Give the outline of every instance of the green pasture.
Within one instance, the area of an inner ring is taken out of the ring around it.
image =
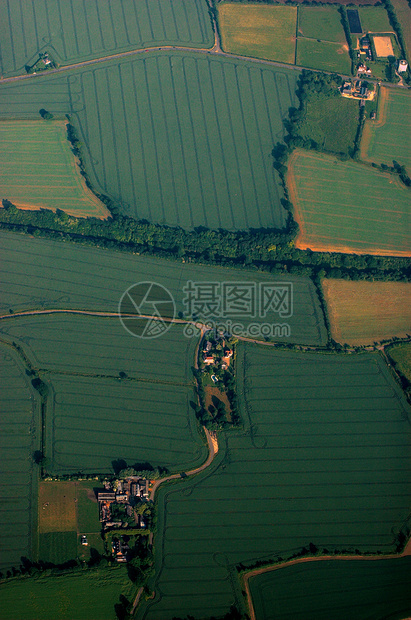
[[[108,568],[74,572],[69,572],[58,575],[16,579],[0,585],[0,599],[2,607],[1,616],[2,620],[56,620],[116,620],[116,615],[114,607],[119,601],[119,597],[122,593],[129,601],[133,601],[136,591],[127,575],[127,570],[125,566],[116,566]]]
[[[408,221],[410,191],[394,176],[355,162],[338,160],[331,156],[312,151],[296,151],[288,175],[288,185],[292,189],[294,202],[302,232],[299,244],[308,247],[365,253],[400,255],[409,252]]]
[[[344,74],[349,76],[351,69],[351,61],[347,49],[338,43],[308,39],[302,37],[298,37],[297,42],[297,57],[296,64],[300,66],[327,71],[332,71]]]
[[[116,379],[96,378],[53,374],[46,376],[54,394],[48,405],[46,425],[46,453],[50,460],[49,473],[67,473],[80,471],[86,473],[110,473],[113,469],[113,462],[123,460],[129,465],[148,462],[153,466],[164,466],[171,470],[184,470],[200,465],[206,460],[207,452],[205,444],[199,436],[195,414],[189,402],[195,402],[194,389],[185,386],[169,385],[153,382],[121,382]]]
[[[46,562],[50,562],[54,564],[61,564],[68,561],[73,560],[77,557],[77,533],[74,531],[64,531],[60,532],[55,532],[39,533],[39,560]]]
[[[159,382],[169,384],[185,385],[193,383],[192,367],[194,362],[195,351],[200,331],[195,329],[192,339],[184,336],[183,325],[175,324],[161,337],[153,339],[136,338],[125,329],[117,316],[107,318],[82,315],[55,314],[47,317],[40,315],[29,317],[22,317],[0,324],[0,335],[19,342],[35,367],[61,373],[76,374],[84,373],[92,377],[109,377],[120,381],[120,372],[126,383],[134,380]]]
[[[218,16],[223,50],[235,54],[277,61],[294,64],[297,8],[292,6],[246,5],[235,3],[226,2],[218,4]]]
[[[84,180],[77,165],[67,137],[66,122],[41,120],[35,121],[19,121],[0,121],[0,141],[3,146],[0,152],[0,200],[7,199],[18,207],[36,209],[45,208],[54,210],[61,209],[74,216],[107,217],[109,213],[106,208],[85,185]]]
[[[152,585],[157,597],[137,612],[137,618],[146,620],[169,619],[190,614],[198,618],[224,615],[234,603],[241,609],[243,602],[236,566],[288,557],[312,543],[320,549],[353,551],[394,552],[396,537],[409,511],[409,407],[381,357],[376,354],[353,356],[284,352],[249,344],[237,346],[238,393],[243,394],[242,413],[245,429],[219,436],[219,453],[211,468],[192,480],[179,481],[159,489],[159,520],[156,544],[156,578]]]
[[[36,498],[37,492],[37,471],[32,459],[33,452],[39,448],[38,424],[39,420],[39,405],[36,392],[32,388],[24,367],[11,348],[0,345],[0,356],[2,395],[0,409],[0,444],[1,448],[0,483],[1,508],[0,513],[0,572],[4,572],[14,566],[19,566],[21,556],[31,557],[36,548],[36,537],[33,531],[37,506]]]
[[[34,117],[41,106],[55,113],[70,113],[80,139],[85,146],[82,151],[87,172],[94,189],[115,199],[123,213],[141,219],[191,229],[197,226],[235,230],[265,227],[284,228],[287,215],[280,202],[283,192],[271,158],[272,146],[284,136],[283,118],[287,118],[289,107],[295,105],[296,72],[267,66],[261,67],[252,62],[180,51],[159,51],[74,70],[65,77],[58,75],[31,79],[22,84],[3,84],[0,116],[19,115]]]
[[[341,15],[336,6],[314,7],[298,6],[298,35],[310,39],[319,39],[323,42],[334,42],[342,44],[346,44],[346,40],[344,30],[341,21]]]
[[[397,344],[391,347],[387,351],[390,357],[395,363],[396,368],[407,378],[411,384],[411,343],[403,343],[401,344]]]
[[[299,129],[299,135],[305,139],[312,141],[322,149],[338,153],[349,153],[353,148],[358,125],[359,112],[358,108],[358,104],[355,100],[341,97],[317,97],[311,96],[305,103],[306,112]]]
[[[88,0],[85,4],[79,0],[57,0],[46,5],[32,6],[13,2],[0,4],[0,38],[2,42],[1,72],[4,76],[25,73],[25,65],[33,65],[41,51],[47,51],[54,61],[65,65],[141,48],[164,45],[203,48],[212,48],[214,38],[206,2],[202,0],[192,0],[188,3],[183,0],[115,0]]]
[[[411,174],[411,154],[409,146],[409,136],[411,129],[411,96],[408,92],[396,91],[386,88],[382,88],[378,105],[377,121],[367,121],[364,129],[361,147],[361,157],[379,164],[393,165],[393,160],[406,167],[408,174]]]
[[[0,256],[2,267],[7,276],[2,279],[0,287],[0,312],[7,314],[23,310],[55,308],[68,309],[82,309],[117,312],[120,298],[129,287],[136,283],[154,280],[168,289],[175,299],[177,313],[185,311],[190,317],[190,307],[182,302],[186,295],[183,290],[189,281],[196,283],[215,282],[220,285],[217,296],[221,303],[221,282],[232,282],[264,284],[291,282],[293,286],[294,305],[292,317],[283,318],[272,309],[262,319],[243,317],[244,325],[261,320],[273,324],[290,324],[290,341],[311,344],[318,344],[326,342],[326,334],[317,295],[310,279],[296,276],[271,276],[270,274],[177,262],[69,244],[4,232],[0,232],[1,249]],[[1,328],[17,334],[11,326],[11,322],[4,321]],[[110,323],[102,318],[102,342],[105,338],[104,333]],[[132,368],[133,361],[121,359],[121,366]],[[140,340],[129,337],[136,343],[129,346],[138,348]],[[106,360],[94,364],[108,364]],[[122,370],[119,363],[116,373]]]
[[[393,32],[393,28],[390,24],[387,12],[384,7],[364,6],[359,6],[357,7],[361,23],[362,30],[366,33],[370,32],[377,33]]]
[[[291,618],[295,620],[345,620],[348,616],[353,620],[364,620],[364,618],[389,618],[398,619],[408,617],[411,613],[411,601],[409,593],[409,585],[411,577],[411,557],[405,557],[400,559],[359,561],[351,560],[324,561],[295,565],[264,573],[252,578],[249,583],[256,617],[266,620],[285,620]]]

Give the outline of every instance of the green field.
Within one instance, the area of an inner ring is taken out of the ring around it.
[[[182,0],[99,0],[55,0],[34,6],[28,2],[1,2],[0,7],[0,39],[2,43],[2,51],[0,69],[4,77],[25,72],[24,66],[35,62],[40,51],[48,51],[53,60],[64,65],[140,48],[163,45],[177,45],[186,47],[211,48],[214,39],[206,2],[202,0],[192,0],[188,3]]]
[[[358,7],[357,6],[363,32],[370,32],[381,33],[392,32],[393,28],[390,24],[387,12],[384,7],[364,6],[366,7]]]
[[[349,76],[351,69],[351,61],[347,49],[338,43],[334,43],[326,41],[321,41],[299,37],[297,41],[297,59],[296,64],[300,66],[327,71],[332,71],[344,74]]]
[[[305,103],[306,112],[299,130],[299,135],[306,140],[310,140],[321,149],[338,153],[350,153],[353,148],[358,126],[358,103],[352,99],[340,97],[318,97],[311,95]]]
[[[411,613],[411,602],[409,588],[411,576],[411,557],[405,557],[400,559],[368,561],[325,561],[296,565],[265,573],[251,579],[250,585],[256,617],[262,620],[330,620],[344,620],[348,617],[353,620],[392,618],[397,619],[408,617]]]
[[[0,121],[0,141],[3,145],[0,155],[0,200],[7,199],[20,208],[40,209],[45,208],[54,210],[61,209],[72,215],[82,217],[106,217],[110,214],[107,209],[86,186],[77,166],[67,138],[66,121]]]
[[[0,586],[0,600],[2,608],[1,615],[2,620],[57,620],[116,620],[114,605],[118,603],[120,594],[126,596],[128,600],[132,601],[136,593],[134,588],[127,576],[127,570],[125,566],[117,566],[112,568],[98,569],[74,573],[64,573],[58,576],[44,576],[37,578],[18,579],[10,581]]]
[[[346,43],[345,33],[341,21],[341,16],[337,7],[312,7],[300,6],[298,9],[298,35],[306,38],[315,39],[319,39],[322,41],[334,42],[342,44]]]
[[[377,121],[366,121],[361,144],[361,157],[366,160],[393,166],[393,160],[406,167],[408,174],[411,174],[411,154],[409,146],[409,136],[411,129],[411,97],[409,93],[382,87],[380,90]]]
[[[174,325],[167,334],[152,341],[139,340],[126,332],[116,317],[108,319],[68,315],[47,317],[42,316],[18,319],[6,325],[4,334],[20,345],[35,368],[40,368],[41,375],[50,387],[46,419],[46,439],[45,452],[49,460],[48,473],[64,473],[78,471],[89,473],[104,473],[112,471],[112,461],[123,458],[130,465],[147,462],[174,470],[199,465],[206,459],[206,449],[199,435],[194,413],[189,401],[195,401],[193,377],[191,371],[198,338],[185,338],[181,325]],[[120,379],[119,372],[126,372],[127,378]]]
[[[1,459],[0,472],[0,492],[1,498],[0,521],[0,572],[19,565],[21,556],[31,557],[35,548],[35,541],[32,530],[31,511],[36,511],[37,476],[32,459],[33,452],[39,448],[38,426],[39,410],[36,393],[32,388],[20,360],[11,348],[1,345],[0,351],[2,394],[0,414]]]
[[[242,595],[235,565],[272,560],[279,556],[286,557],[312,543],[319,548],[370,551],[393,551],[398,533],[409,511],[409,408],[381,357],[375,353],[356,356],[287,353],[253,345],[237,346],[238,393],[245,394],[242,412],[245,429],[219,438],[220,451],[211,468],[193,480],[180,481],[159,491],[159,532],[156,547],[157,578],[153,586],[157,596],[137,613],[138,619],[153,620],[192,615],[199,618],[224,615],[232,604],[242,607]]]
[[[336,251],[398,256],[409,255],[408,222],[410,191],[394,176],[351,161],[343,162],[331,156],[312,151],[296,150],[293,154],[288,170],[287,182],[300,226],[300,234],[296,242],[297,247],[323,251]]]
[[[293,276],[278,276],[252,271],[229,269],[169,261],[41,239],[33,239],[27,236],[0,232],[1,249],[0,254],[1,263],[5,274],[1,281],[0,298],[0,311],[8,315],[10,309],[14,311],[46,308],[81,309],[117,312],[120,298],[129,287],[137,282],[152,281],[155,273],[155,281],[166,286],[176,300],[176,313],[185,311],[183,287],[189,282],[249,282],[253,283],[288,282],[293,284],[294,307],[292,316],[283,320],[275,311],[269,311],[262,321],[274,324],[289,324],[291,332],[289,341],[310,344],[323,344],[327,339],[322,315],[314,285],[308,278]],[[1,328],[7,329],[11,324],[5,320]],[[244,317],[245,326],[255,319]],[[115,374],[121,371],[119,366]]]
[[[92,377],[108,377],[118,380],[120,372],[125,373],[130,380],[150,381],[181,385],[191,384],[193,380],[191,369],[194,361],[194,354],[200,331],[196,330],[193,338],[186,338],[183,334],[183,327],[177,324],[172,326],[168,332],[160,338],[151,339],[137,339],[125,330],[117,316],[107,318],[82,315],[66,315],[56,314],[45,317],[41,316],[22,317],[0,323],[0,334],[20,343],[29,357],[34,367],[57,373],[74,374],[85,373]],[[174,360],[170,364],[171,354]]]
[[[255,63],[193,53],[160,51],[71,71],[69,77],[56,76],[36,77],[19,84],[3,84],[0,116],[26,115],[31,119],[42,106],[54,113],[70,113],[82,143],[85,165],[93,187],[98,191],[108,195],[121,205],[122,213],[141,219],[189,229],[199,226],[234,230],[265,227],[284,228],[287,214],[280,202],[283,194],[271,157],[272,146],[284,136],[283,120],[296,100],[295,93],[297,73],[268,66],[260,68]]]
[[[77,558],[77,533],[74,531],[64,531],[62,532],[51,532],[39,534],[39,560],[46,562],[50,562],[54,564],[61,564]]]
[[[218,16],[223,50],[235,54],[277,61],[294,64],[295,56],[295,47],[297,8],[289,6],[250,5],[246,6],[236,3],[225,2],[218,5]]]
[[[391,359],[394,360],[396,368],[411,382],[411,343],[405,343],[403,344],[398,344],[391,347],[387,351]]]

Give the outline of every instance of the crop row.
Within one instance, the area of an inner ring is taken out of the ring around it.
[[[2,44],[1,72],[8,75],[24,70],[24,64],[33,64],[39,51],[46,49],[54,60],[66,64],[104,56],[133,49],[162,44],[198,47],[212,47],[213,35],[206,2],[202,0],[191,0],[189,4],[182,0],[89,0],[85,3],[80,0],[58,0],[52,3],[44,1],[33,4],[24,0],[7,0],[0,5],[0,32]]]

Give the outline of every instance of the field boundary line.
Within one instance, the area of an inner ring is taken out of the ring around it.
[[[346,560],[357,561],[393,560],[411,555],[411,537],[410,537],[401,553],[374,555],[328,555],[297,558],[271,566],[259,568],[243,573],[242,579],[246,594],[247,602],[250,615],[250,620],[257,620],[253,605],[249,583],[250,579],[261,574],[277,570],[298,564],[310,562],[335,560],[340,561]]]

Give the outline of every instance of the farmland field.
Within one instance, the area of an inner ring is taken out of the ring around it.
[[[156,598],[138,611],[137,618],[146,620],[169,619],[190,614],[196,617],[222,616],[233,603],[242,608],[242,598],[236,567],[241,561],[245,565],[287,556],[312,543],[319,548],[370,551],[393,551],[396,536],[409,512],[410,483],[408,406],[381,357],[375,353],[356,356],[287,353],[249,344],[237,346],[238,392],[246,396],[241,418],[246,422],[244,431],[228,433],[219,439],[220,450],[212,466],[193,480],[181,481],[159,490],[159,539],[156,543]]]
[[[297,57],[296,64],[300,66],[327,71],[332,71],[344,74],[349,76],[351,69],[351,62],[346,44],[342,44],[325,41],[320,41],[298,37],[297,44]]]
[[[189,229],[198,226],[236,230],[265,227],[284,228],[287,214],[280,202],[283,194],[271,157],[272,146],[284,136],[283,120],[296,100],[295,92],[297,76],[294,72],[267,66],[261,68],[251,62],[193,53],[159,51],[147,53],[137,58],[126,58],[72,71],[66,79],[61,76],[37,77],[22,84],[3,84],[0,116],[26,115],[31,119],[42,106],[51,112],[70,113],[82,144],[85,166],[92,185],[97,191],[108,195],[120,205],[122,213],[141,219]]]
[[[399,22],[402,27],[403,35],[405,42],[407,55],[410,57],[411,51],[411,16],[407,0],[392,0],[392,4],[394,8],[397,18]]]
[[[198,434],[197,425],[190,401],[194,401],[194,381],[191,372],[197,338],[185,338],[181,325],[173,325],[166,335],[151,342],[132,337],[121,325],[117,316],[106,319],[76,315],[39,317],[27,317],[2,325],[3,335],[19,344],[35,368],[39,368],[42,377],[50,386],[46,419],[46,443],[45,452],[49,460],[47,472],[62,473],[83,470],[87,473],[105,473],[112,470],[112,461],[124,458],[130,465],[139,461],[176,469],[182,469],[202,463],[206,458],[206,449]],[[41,531],[50,531],[48,522]],[[59,523],[58,531],[65,530]],[[59,492],[66,496],[62,486]]]
[[[82,217],[106,217],[110,214],[104,204],[87,188],[78,168],[67,139],[66,122],[60,121],[21,121],[0,121],[0,138],[3,148],[0,152],[0,200],[7,199],[20,208],[35,209],[46,208],[55,210],[60,208],[71,215]]]
[[[376,121],[367,120],[364,128],[361,145],[361,157],[366,160],[375,162],[379,164],[393,165],[393,160],[406,167],[408,174],[411,174],[411,154],[409,146],[409,136],[411,129],[411,96],[408,92],[394,91],[392,89],[381,87],[378,104],[378,113]]]
[[[242,55],[294,64],[295,56],[295,49],[297,8],[289,6],[250,5],[246,6],[236,3],[226,2],[218,5],[218,15],[223,49],[234,54]]]
[[[38,426],[39,422],[39,406],[35,390],[31,387],[29,378],[25,375],[25,369],[10,347],[1,346],[0,351],[2,394],[0,414],[1,459],[0,472],[0,489],[1,499],[0,522],[0,571],[19,565],[21,556],[31,557],[36,548],[31,519],[37,507],[36,497],[37,493],[37,473],[32,458],[33,452],[39,448]]]
[[[99,515],[98,505],[92,481],[52,481],[48,480],[39,482],[38,520],[39,532],[39,558],[44,561],[48,561],[58,564],[77,558],[88,560],[90,557],[90,548],[97,549],[100,553],[104,552]],[[81,535],[87,535],[89,546],[81,545]],[[99,486],[98,481],[93,484]]]
[[[295,150],[289,162],[287,181],[296,216],[300,226],[300,233],[295,246],[303,249],[308,248],[319,251],[335,251],[397,256],[410,256],[408,231],[410,191],[394,176],[351,161],[342,162],[331,156],[316,152]]]
[[[81,309],[117,312],[120,298],[126,289],[138,282],[151,281],[155,272],[155,281],[166,286],[175,299],[177,313],[185,310],[183,288],[189,280],[196,282],[243,282],[270,283],[274,279],[269,274],[176,262],[122,253],[41,239],[32,239],[27,236],[0,232],[1,249],[0,258],[4,275],[1,280],[0,311],[8,315],[10,309],[14,311],[48,308]],[[294,299],[293,315],[285,320],[272,310],[263,320],[274,324],[288,322],[291,332],[290,341],[311,344],[324,344],[327,338],[320,306],[313,284],[308,278],[292,276],[276,276],[274,282],[292,282]],[[1,328],[7,329],[12,324],[4,320]],[[245,318],[244,325],[251,320]]]
[[[337,7],[309,7],[301,6],[298,10],[298,34],[306,38],[315,39],[319,39],[323,41],[334,42],[342,44],[346,43],[345,33],[341,21],[341,16]]]
[[[408,380],[411,384],[411,343],[407,342],[409,343],[398,344],[391,347],[386,351],[390,357],[395,363],[396,367]]]
[[[266,620],[285,620],[291,618],[295,620],[345,620],[348,616],[353,620],[364,620],[364,618],[405,618],[411,614],[411,602],[409,588],[411,573],[411,556],[397,559],[368,561],[343,560],[339,561],[324,561],[295,565],[264,573],[249,580],[256,617]]]
[[[372,32],[379,33],[392,32],[393,28],[390,24],[387,12],[384,7],[359,7],[358,10],[359,15],[363,32]]]
[[[410,316],[410,306],[411,284],[398,282],[373,282],[324,279],[323,284],[324,293],[328,309],[332,338],[339,342],[359,345],[372,344],[376,341],[387,340],[395,336],[404,337],[411,331]]]
[[[0,323],[0,334],[20,343],[31,361],[34,367],[58,373],[85,373],[89,376],[108,376],[118,379],[120,372],[126,373],[127,377],[144,381],[160,381],[164,383],[191,384],[193,380],[191,369],[194,359],[194,352],[200,331],[195,330],[194,338],[186,338],[183,333],[183,327],[177,324],[173,325],[165,336],[151,340],[135,338],[125,330],[117,316],[106,318],[81,315],[64,315],[56,314],[45,317],[40,315],[36,316],[16,318],[12,321]],[[173,356],[174,362],[170,364],[169,355]]]
[[[61,564],[77,558],[77,535],[76,531],[53,531],[39,534],[39,560],[46,562],[50,562],[54,564]]]
[[[183,0],[89,0],[85,3],[81,0],[54,0],[50,2],[33,4],[27,0],[6,0],[0,4],[0,37],[2,44],[0,71],[5,77],[19,73],[25,73],[24,65],[33,64],[41,51],[47,51],[54,60],[64,65],[139,48],[163,45],[177,45],[186,47],[211,48],[214,39],[206,2],[202,0],[192,0],[188,3]]]
[[[36,578],[20,579],[10,581],[2,585],[0,594],[2,605],[1,619],[4,620],[48,620],[111,620],[115,620],[116,616],[114,606],[118,601],[121,593],[131,601],[136,593],[134,588],[127,575],[127,570],[125,566],[116,566],[110,568],[98,569]],[[26,601],[31,601],[29,606]]]

